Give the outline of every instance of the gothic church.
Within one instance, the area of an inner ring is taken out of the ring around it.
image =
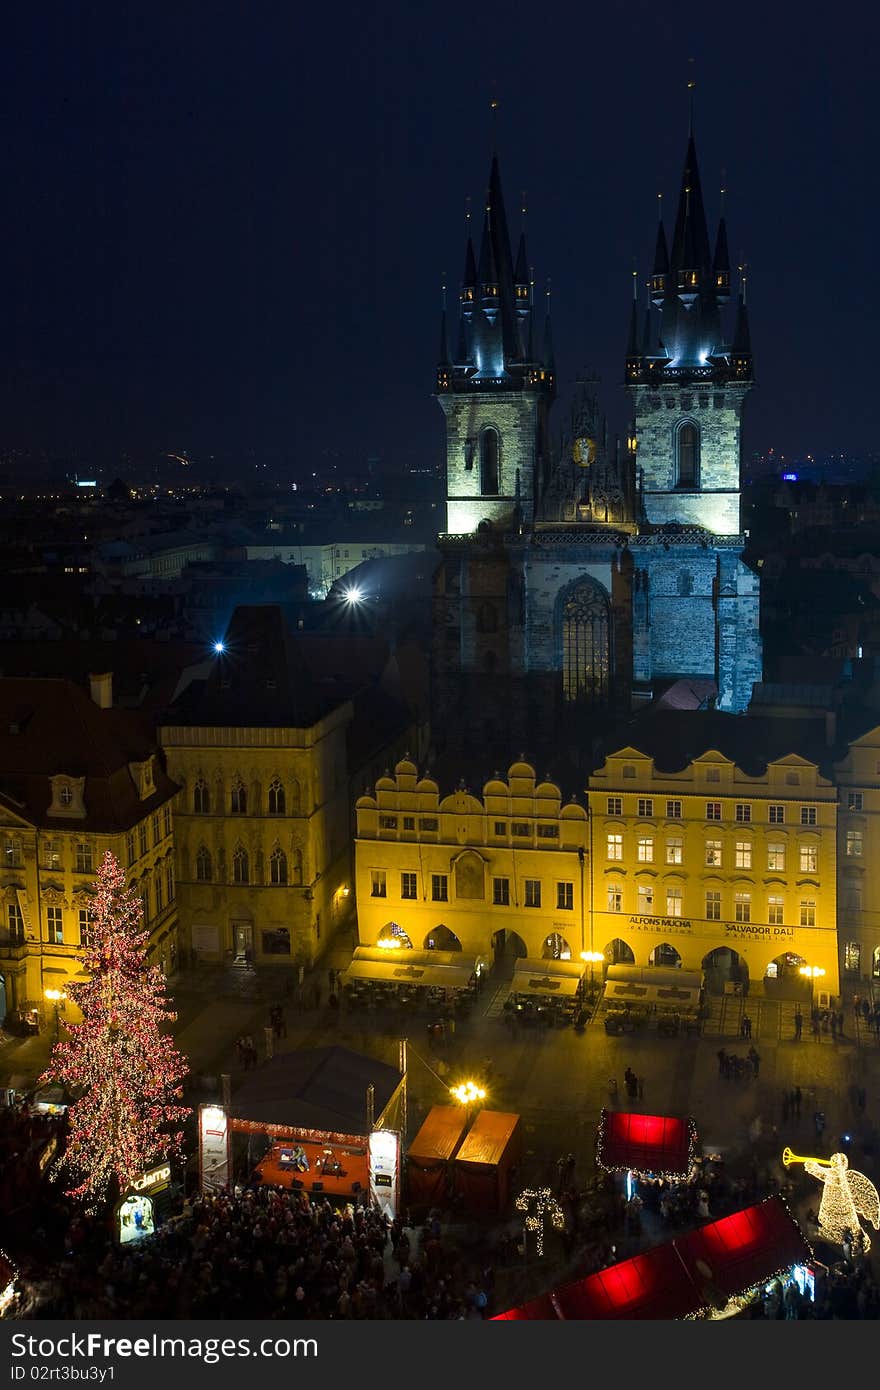
[[[645,318],[633,301],[624,375],[633,419],[625,448],[610,447],[594,391],[585,384],[560,447],[551,448],[548,424],[557,386],[549,307],[539,336],[524,233],[513,258],[496,155],[492,162],[478,259],[468,237],[454,353],[450,351],[444,310],[435,390],[446,419],[446,531],[438,539],[441,561],[434,580],[433,679],[438,747],[475,752],[504,734],[505,742],[531,749],[569,742],[603,713],[619,715],[648,702],[679,678],[700,679],[717,709],[742,711],[761,672],[758,577],[744,562],[740,515],[741,418],[754,375],[743,286],[739,291],[731,336],[725,331],[725,310],[732,293],[724,216],[711,245],[692,134],[689,139],[671,244],[660,221]]]

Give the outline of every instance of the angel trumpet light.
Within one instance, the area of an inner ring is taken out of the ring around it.
[[[819,1164],[823,1166],[832,1166],[831,1161],[818,1158],[812,1158],[796,1155],[787,1145],[782,1154],[782,1163],[787,1167],[794,1163],[804,1163],[811,1162]]]

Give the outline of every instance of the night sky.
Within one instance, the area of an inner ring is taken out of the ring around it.
[[[463,259],[465,198],[470,194],[478,224],[493,140],[489,100],[497,96],[496,138],[511,229],[518,234],[520,189],[527,189],[529,250],[540,290],[551,276],[560,396],[554,419],[561,426],[572,381],[584,367],[599,373],[613,431],[627,424],[621,383],[634,255],[644,283],[653,249],[658,188],[671,223],[687,139],[689,57],[696,77],[696,132],[705,200],[714,231],[723,168],[732,258],[746,253],[757,382],[747,416],[747,451],[773,446],[787,453],[875,450],[878,322],[877,11],[862,3],[820,13],[792,2],[721,7],[667,4],[430,6],[400,3],[320,6],[194,4],[17,6],[5,13],[0,89],[4,202],[0,446],[105,462],[183,448],[247,477],[257,460],[282,477],[332,463],[355,474],[372,454],[401,463],[436,462],[442,455],[442,414],[431,396],[437,352],[441,277],[447,271],[454,304]]]

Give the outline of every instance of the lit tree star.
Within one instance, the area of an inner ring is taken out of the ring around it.
[[[61,1081],[78,1096],[68,1110],[69,1128],[65,1151],[53,1167],[53,1177],[73,1180],[65,1195],[86,1201],[93,1212],[114,1184],[123,1194],[136,1176],[156,1162],[165,1160],[180,1149],[182,1133],[174,1130],[191,1111],[179,1103],[189,1066],[161,1025],[177,1018],[165,1000],[165,978],[160,968],[147,962],[146,943],[149,933],[140,929],[142,905],[134,890],[126,889],[124,870],[108,850],[98,871],[91,929],[78,957],[91,977],[85,982],[69,984],[66,991],[82,1012],[82,1023],[67,1024],[68,1037],[56,1044],[41,1082]]]

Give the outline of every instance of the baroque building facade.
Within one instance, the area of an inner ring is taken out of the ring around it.
[[[169,769],[180,788],[175,809],[175,840],[182,944],[195,961],[252,963],[269,966],[311,966],[323,953],[352,906],[352,802],[368,767],[374,772],[419,738],[406,711],[382,689],[353,691],[350,698],[340,694],[337,682],[315,679],[278,605],[236,608],[217,655],[180,694],[167,711],[159,732]]]
[[[796,755],[781,756],[754,772],[712,748],[678,766],[628,746],[610,755],[590,780],[586,804],[564,799],[558,785],[537,779],[534,767],[522,759],[484,784],[478,796],[462,786],[447,796],[407,758],[357,802],[356,879],[359,942],[372,947],[392,937],[416,949],[461,950],[468,955],[490,957],[505,949],[530,958],[578,959],[583,952],[601,953],[606,962],[705,970],[711,989],[757,982],[771,990],[806,964],[825,970],[821,988],[833,995],[839,990],[837,914],[837,793],[815,763]]]
[[[95,879],[102,856],[109,850],[126,870],[128,884],[141,898],[150,961],[171,975],[178,964],[176,884],[174,871],[172,802],[178,789],[168,776],[157,744],[136,713],[113,708],[111,675],[92,676],[91,696],[68,680],[9,678],[0,679],[0,889],[0,1019],[7,1018],[7,1026],[36,1028],[52,1019],[56,1004],[61,1016],[74,1023],[81,1017],[67,991],[70,983],[85,978],[78,952],[89,929]]]
[[[532,280],[524,234],[513,259],[496,156],[492,161],[479,256],[467,240],[456,347],[450,351],[444,310],[435,390],[446,421],[447,517],[434,589],[433,675],[438,745],[480,747],[503,720],[515,745],[540,747],[545,729],[579,728],[584,712],[645,702],[657,689],[685,676],[711,682],[718,709],[742,711],[761,672],[758,577],[744,562],[740,515],[741,422],[744,402],[754,380],[744,283],[740,289],[732,332],[724,317],[732,289],[724,216],[711,243],[692,136],[688,143],[671,244],[660,221],[645,317],[634,299],[624,376],[633,418],[625,448],[610,446],[593,387],[586,382],[558,450],[550,442],[549,419],[558,386],[548,304],[539,348]]]

